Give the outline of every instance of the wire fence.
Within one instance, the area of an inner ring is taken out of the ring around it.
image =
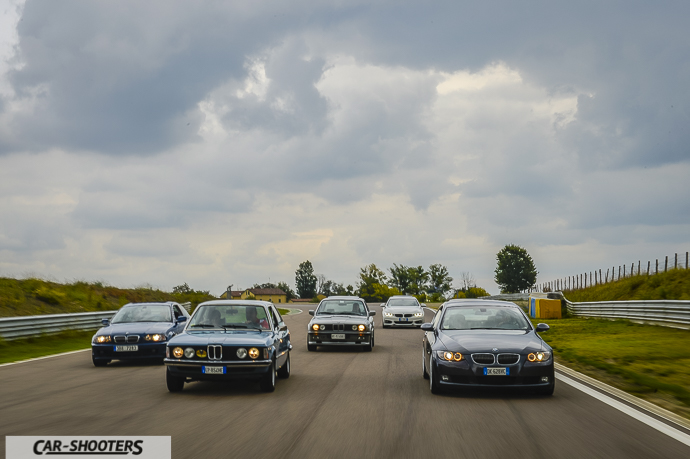
[[[681,253],[680,259],[678,253],[670,260],[668,255],[663,261],[663,266],[661,266],[658,258],[653,265],[651,261],[647,262],[646,268],[639,260],[628,265],[619,265],[617,272],[615,264],[612,268],[607,268],[605,272],[601,269],[561,278],[551,281],[538,284],[528,290],[528,293],[537,292],[548,292],[578,290],[611,282],[636,275],[653,275],[668,271],[672,269],[689,269],[690,253],[686,251],[684,261]]]

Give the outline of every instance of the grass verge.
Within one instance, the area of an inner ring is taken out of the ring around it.
[[[552,329],[540,334],[553,348],[558,362],[690,419],[690,331],[649,325],[643,325],[624,320],[571,318],[567,319],[533,319],[534,323],[547,321]]]
[[[67,331],[63,333],[8,341],[0,338],[0,364],[13,362],[51,355],[88,348],[90,347],[91,339],[95,331]]]

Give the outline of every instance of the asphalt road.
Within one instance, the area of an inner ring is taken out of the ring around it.
[[[183,393],[171,394],[166,389],[163,365],[129,365],[116,362],[103,369],[92,367],[89,351],[0,368],[0,446],[4,452],[5,435],[171,435],[174,458],[295,458],[370,457],[499,458],[513,457],[546,458],[689,458],[690,448],[570,386],[558,382],[553,397],[545,397],[503,392],[481,392],[432,396],[421,370],[421,330],[376,328],[376,347],[372,353],[348,350],[306,352],[306,325],[310,317],[306,312],[285,317],[293,338],[292,373],[288,380],[279,380],[274,394],[261,393],[256,384],[239,382],[229,385],[205,382],[187,384]],[[380,308],[375,306],[377,323],[380,326]]]

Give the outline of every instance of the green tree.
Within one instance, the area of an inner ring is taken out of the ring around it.
[[[487,296],[490,296],[488,292],[484,289],[479,287],[470,287],[464,294],[466,299],[467,298],[475,298]],[[459,295],[457,298],[461,298]],[[463,292],[458,292],[461,293]]]
[[[408,292],[410,288],[411,281],[410,272],[410,268],[404,265],[397,266],[394,262],[393,267],[389,268],[391,275],[391,279],[390,284],[404,294]]]
[[[386,284],[387,278],[384,272],[378,269],[375,264],[370,264],[365,267],[360,269],[359,280],[357,287],[357,294],[368,301],[382,301],[383,294],[385,293],[381,286],[388,288]]]
[[[447,268],[440,264],[433,264],[429,266],[429,292],[433,294],[438,294],[442,296],[451,289],[453,278],[449,276]]]
[[[286,282],[280,282],[279,281],[276,287],[282,290],[286,293],[286,301],[290,301],[295,298],[296,298],[296,294]]]
[[[184,284],[173,287],[172,293],[179,294],[185,294],[193,292],[193,291],[186,282]]]
[[[295,273],[296,277],[295,279],[297,295],[301,298],[312,298],[316,296],[317,292],[317,278],[314,274],[314,270],[311,262],[308,260],[301,263]]]
[[[504,247],[497,255],[497,266],[495,270],[495,281],[501,289],[501,293],[518,293],[531,287],[535,284],[538,273],[531,257],[525,249],[519,246],[510,244]]]
[[[427,283],[429,279],[429,273],[425,271],[421,265],[417,267],[412,267],[408,268],[408,270],[411,282],[410,281],[409,291],[414,295],[419,295],[421,291],[426,290],[428,286]]]

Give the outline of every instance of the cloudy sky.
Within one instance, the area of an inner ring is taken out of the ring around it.
[[[351,1],[132,1],[4,0],[0,2],[0,276],[38,276],[60,281],[97,280],[124,287],[148,284],[167,290],[181,283],[220,294],[230,282],[237,288],[271,280],[293,283],[296,266],[308,258],[327,278],[354,285],[360,267],[373,262],[379,266],[445,264],[455,278],[468,271],[491,293],[499,293],[493,279],[497,251],[510,242],[524,246],[536,261],[540,282],[595,269],[690,251],[690,4],[686,1],[428,1],[383,0]]]

